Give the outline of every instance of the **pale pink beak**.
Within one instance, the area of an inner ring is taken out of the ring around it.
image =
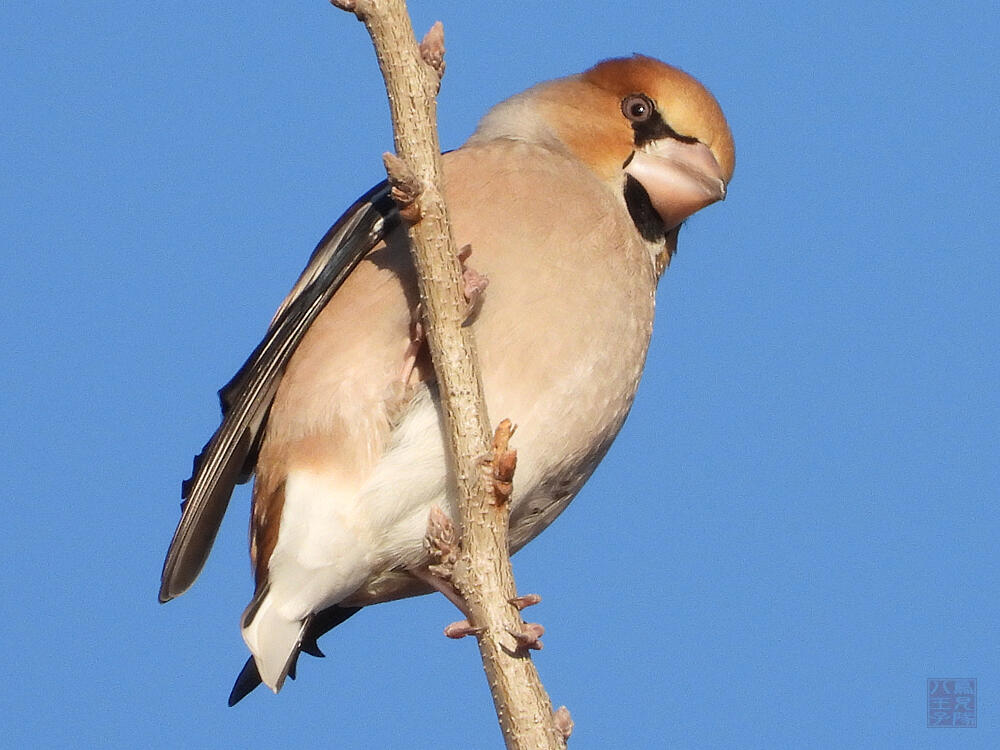
[[[700,143],[687,143],[667,137],[650,144],[645,150],[635,151],[625,167],[625,171],[636,179],[648,193],[651,203],[664,222],[668,231],[676,227],[700,209],[725,198],[726,185],[721,168],[708,147]]]

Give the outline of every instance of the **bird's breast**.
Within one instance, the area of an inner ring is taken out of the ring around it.
[[[512,445],[519,451],[512,507],[512,545],[519,548],[549,524],[575,495],[608,448],[628,413],[638,384],[651,332],[656,278],[649,252],[632,224],[622,198],[575,160],[531,145],[511,142],[464,148],[444,156],[445,192],[457,244],[473,246],[467,264],[488,277],[489,285],[473,325],[491,424],[508,417],[519,426]],[[365,604],[414,593],[411,580],[392,572],[422,560],[427,513],[433,503],[455,514],[454,496],[446,477],[443,429],[433,387],[405,388],[399,380],[417,303],[416,280],[403,233],[397,233],[363,261],[318,317],[290,362],[275,399],[259,463],[255,497],[278,491],[295,472],[320,472],[343,491],[329,500],[351,519],[370,547],[370,576],[353,601]],[[307,508],[299,526],[310,528]]]
[[[628,413],[639,381],[652,328],[656,277],[647,248],[637,233],[620,196],[578,162],[527,144],[455,151],[447,172],[446,195],[457,241],[473,245],[468,263],[491,280],[474,327],[491,423],[510,417],[519,426],[513,442],[519,454],[512,511],[512,541],[518,548],[546,527],[574,496],[608,448]],[[468,175],[491,174],[490,180],[470,180]]]

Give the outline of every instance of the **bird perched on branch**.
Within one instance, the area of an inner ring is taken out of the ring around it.
[[[493,107],[464,146],[443,156],[444,191],[457,243],[472,247],[471,261],[490,284],[470,319],[477,342],[488,412],[517,422],[518,471],[511,498],[510,541],[514,551],[542,532],[565,508],[600,461],[624,422],[639,383],[652,327],[657,280],[671,259],[682,222],[699,209],[724,198],[734,165],[734,146],[725,118],[712,94],[686,73],[646,56],[607,60],[581,74],[542,83]],[[417,283],[403,224],[384,182],[359,199],[327,233],[249,360],[220,393],[224,418],[183,485],[184,511],[165,560],[159,599],[166,602],[187,590],[205,563],[234,486],[254,476],[250,545],[257,589],[241,620],[243,636],[252,654],[229,697],[231,705],[262,681],[276,692],[295,667],[300,650],[319,655],[316,639],[365,605],[428,592],[424,538],[432,506],[458,519],[433,369],[420,343]]]

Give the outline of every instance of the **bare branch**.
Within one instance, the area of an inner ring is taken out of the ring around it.
[[[522,623],[508,551],[509,498],[517,453],[507,447],[514,429],[506,419],[498,428],[492,442],[471,327],[462,325],[468,316],[460,258],[452,237],[441,189],[441,158],[436,126],[436,96],[445,67],[442,26],[436,24],[418,47],[403,0],[332,0],[334,5],[354,13],[370,32],[386,86],[392,114],[396,156],[385,159],[393,190],[406,219],[418,278],[427,339],[442,399],[459,492],[461,543],[450,581],[465,605],[470,621],[449,626],[452,635],[475,634],[507,747],[520,750],[565,749],[566,729],[551,705],[527,651],[538,646],[541,627]],[[447,528],[431,522],[432,548],[438,544],[439,563],[450,557]]]

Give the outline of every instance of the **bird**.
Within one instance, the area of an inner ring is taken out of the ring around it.
[[[481,281],[469,320],[477,342],[487,412],[517,423],[518,472],[510,502],[510,547],[517,552],[563,512],[605,455],[632,407],[651,336],[656,288],[675,251],[680,227],[692,214],[725,197],[736,160],[732,135],[720,105],[706,87],[681,69],[644,55],[603,60],[581,73],[540,83],[493,106],[461,147],[442,155],[443,189],[457,245],[472,248],[465,261]],[[428,592],[425,535],[432,508],[458,519],[435,375],[419,333],[420,304],[404,221],[385,181],[358,199],[325,234],[247,362],[219,392],[223,419],[182,484],[182,514],[164,562],[159,599],[165,603],[189,589],[206,562],[235,485],[253,479],[249,548],[256,589],[241,619],[241,633],[251,653],[229,697],[232,706],[262,682],[276,693],[295,671],[300,652],[322,656],[316,639],[366,606]]]

